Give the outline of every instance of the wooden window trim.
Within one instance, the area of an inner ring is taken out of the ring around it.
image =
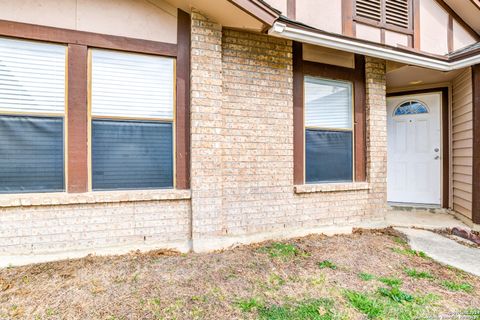
[[[294,20],[296,20],[296,0],[287,0],[287,13],[286,13],[288,18]]]
[[[442,119],[441,123],[442,127],[442,158],[443,162],[442,171],[442,208],[450,208],[450,144],[449,99],[449,91],[448,87],[435,88],[418,90],[414,90],[391,93],[387,94],[387,97],[421,94],[428,93],[441,92],[442,96],[441,105],[441,111]]]
[[[178,46],[176,77],[177,88],[176,89],[176,141],[175,159],[176,175],[175,180],[177,189],[190,189],[190,56],[191,34],[191,19],[189,14],[179,9],[178,14],[177,40]]]
[[[355,55],[355,69],[307,61],[303,61],[303,44],[294,41],[293,48],[293,110],[294,132],[294,185],[300,185],[305,184],[304,170],[305,166],[305,154],[304,143],[305,139],[304,126],[304,77],[307,75],[325,78],[325,79],[340,80],[352,82],[354,93],[354,126],[353,130],[354,134],[354,182],[361,182],[366,181],[366,121],[365,114],[366,110],[365,81],[365,57],[360,55]]]
[[[355,37],[355,24],[353,19],[354,13],[354,5],[353,0],[342,0],[342,34],[346,36]]]
[[[370,19],[358,16],[356,13],[356,0],[353,0],[353,20],[356,22],[372,26],[391,31],[405,34],[410,35],[414,35],[414,30],[412,26],[414,18],[413,13],[414,6],[411,0],[408,1],[409,11],[409,23],[408,21],[409,26],[408,28],[404,28],[393,25],[385,22],[386,19],[385,0],[381,0],[381,21],[377,21]]]
[[[177,24],[177,44],[168,43],[125,37],[73,30],[18,22],[0,20],[0,36],[12,37],[22,39],[66,44],[68,48],[67,65],[67,95],[68,131],[66,135],[68,142],[66,150],[67,163],[66,182],[66,192],[73,193],[89,192],[88,153],[88,47],[173,57],[177,59],[176,96],[175,157],[175,177],[177,189],[188,189],[190,185],[190,36],[190,15],[179,9]]]
[[[68,131],[67,136],[68,142],[67,146],[68,154],[68,173],[67,192],[72,193],[88,192],[88,108],[87,99],[88,56],[88,49],[86,45],[69,44],[67,60],[68,68],[67,76],[68,96],[67,104],[68,124]]]

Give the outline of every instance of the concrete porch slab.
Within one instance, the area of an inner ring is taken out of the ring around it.
[[[430,231],[410,228],[395,228],[399,231],[406,235],[409,243],[412,249],[425,252],[431,258],[443,264],[449,265],[480,277],[480,249],[473,248],[465,246],[455,241]]]
[[[386,215],[386,224],[395,227],[402,227],[430,229],[438,229],[458,227],[464,229],[470,229],[468,226],[451,214],[447,212],[436,212],[433,210],[425,209],[421,210],[417,209],[409,211],[410,210],[400,210],[390,209]]]

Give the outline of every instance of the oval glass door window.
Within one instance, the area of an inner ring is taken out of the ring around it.
[[[404,102],[399,105],[395,110],[394,112],[394,116],[410,115],[421,114],[426,114],[429,112],[427,106],[423,103],[419,101],[413,100],[409,100],[411,101]]]

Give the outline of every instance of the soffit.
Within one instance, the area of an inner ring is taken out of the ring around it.
[[[478,34],[480,34],[480,1],[476,0],[442,0],[454,11]]]
[[[211,20],[225,27],[243,29],[260,32],[265,29],[265,24],[239,7],[226,0],[165,0],[169,3],[187,12],[191,12],[192,8],[196,9],[207,16]]]

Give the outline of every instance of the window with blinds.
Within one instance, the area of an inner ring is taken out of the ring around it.
[[[305,89],[305,179],[306,183],[353,181],[353,91],[352,84],[348,82],[329,80],[307,76],[304,81]]]
[[[0,38],[0,182],[0,193],[43,192],[64,191],[64,135],[66,60],[66,47],[62,45],[12,39]]]
[[[92,186],[92,190],[169,188],[173,187],[174,157],[173,149],[174,137],[174,60],[169,58],[104,50],[92,50],[91,77],[91,130]]]
[[[411,0],[355,0],[355,9],[356,17],[367,19],[381,26],[385,26],[388,25],[404,29],[410,28],[410,16]]]

